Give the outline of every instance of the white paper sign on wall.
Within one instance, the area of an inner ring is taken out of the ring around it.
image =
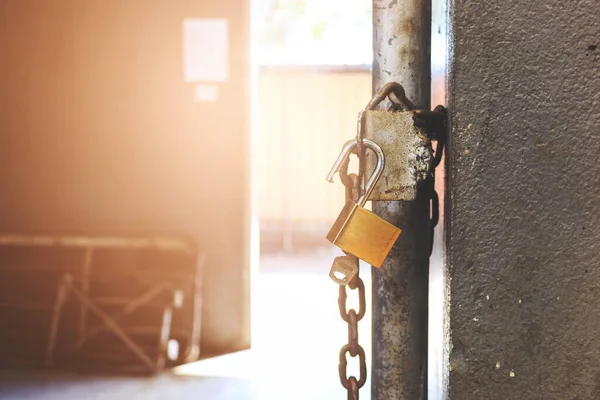
[[[229,69],[229,55],[228,22],[224,19],[186,19],[183,23],[183,37],[184,79],[188,82],[222,82],[227,81]]]

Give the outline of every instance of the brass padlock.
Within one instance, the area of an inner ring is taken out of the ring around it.
[[[348,199],[344,207],[327,235],[328,240],[346,252],[352,254],[374,266],[380,268],[401,232],[397,227],[364,208],[365,204],[382,173],[385,165],[385,158],[381,147],[369,139],[364,139],[363,143],[365,147],[373,151],[377,157],[376,167],[366,183],[364,192],[357,202]],[[340,155],[326,178],[329,182],[333,182],[333,176],[338,172],[357,145],[357,139],[352,139],[345,144]]]

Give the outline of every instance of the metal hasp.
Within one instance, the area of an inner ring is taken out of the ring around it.
[[[373,201],[373,212],[395,225],[402,227],[403,232],[388,256],[381,269],[373,270],[372,341],[373,345],[371,382],[372,386],[372,400],[406,399],[417,400],[427,399],[428,283],[429,275],[428,268],[430,241],[429,221],[430,213],[429,195],[426,182],[417,189],[414,201]],[[406,96],[420,108],[429,110],[430,94],[430,42],[431,10],[430,1],[416,0],[373,0],[374,45],[373,76],[373,88],[375,93],[387,83],[393,81],[401,83],[406,91]]]

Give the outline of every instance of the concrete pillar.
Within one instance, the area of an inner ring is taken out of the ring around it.
[[[600,391],[600,131],[600,3],[596,0],[499,1],[453,0],[450,9],[449,103],[451,130],[449,153],[449,183],[450,218],[446,219],[450,296],[450,399],[522,400],[531,399],[600,399]]]

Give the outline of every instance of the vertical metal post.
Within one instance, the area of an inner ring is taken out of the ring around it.
[[[383,266],[373,272],[373,332],[372,341],[373,345],[371,382],[372,386],[372,400],[419,400],[427,398],[427,340],[429,257],[430,242],[429,233],[429,202],[428,189],[425,184],[419,191],[416,201],[373,201],[373,211],[386,220],[402,228],[402,233]],[[429,109],[430,95],[430,50],[431,0],[373,0],[374,51],[373,72],[373,88],[374,92],[390,81],[396,81],[404,86],[408,98],[421,108]]]

